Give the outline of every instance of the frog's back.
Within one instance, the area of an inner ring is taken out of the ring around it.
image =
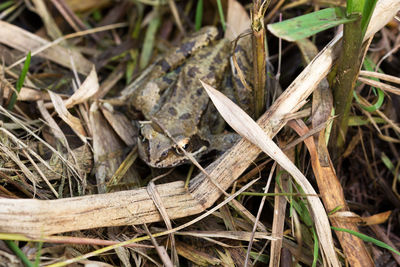
[[[168,52],[163,55],[152,64],[142,71],[138,78],[128,85],[121,93],[121,98],[128,98],[134,96],[135,92],[145,85],[150,81],[153,81],[165,75],[169,72],[177,68],[181,65],[191,56],[203,48],[209,45],[212,41],[216,39],[218,32],[217,28],[213,26],[207,26],[187,37],[183,40],[179,46],[171,48]]]
[[[190,136],[194,134],[198,131],[197,127],[203,114],[207,107],[209,100],[208,96],[202,86],[200,80],[214,87],[219,88],[228,64],[229,50],[229,42],[222,40],[214,45],[204,48],[189,59],[184,65],[176,84],[172,89],[170,97],[161,108],[154,116],[161,123],[165,124],[172,135],[181,135]]]

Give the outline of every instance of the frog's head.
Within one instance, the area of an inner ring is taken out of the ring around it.
[[[138,141],[138,149],[140,157],[149,165],[156,168],[165,168],[172,167],[186,163],[188,159],[180,148],[185,149],[185,151],[196,157],[201,155],[205,151],[205,147],[208,147],[209,143],[196,135],[191,137],[180,135],[173,136],[176,143],[164,134],[157,131],[150,125],[144,125],[141,130],[142,137]]]

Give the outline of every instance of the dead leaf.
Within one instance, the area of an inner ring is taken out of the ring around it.
[[[231,41],[235,40],[240,34],[250,29],[251,22],[248,13],[245,9],[238,1],[234,0],[229,0],[228,3],[227,15],[227,19],[226,23],[227,27],[225,34],[225,38],[226,38]]]
[[[52,102],[57,113],[62,120],[69,125],[85,144],[87,142],[86,137],[86,133],[80,120],[76,117],[71,114],[67,109],[61,97],[58,95],[50,91],[48,91],[49,94]]]
[[[90,10],[99,10],[105,6],[109,5],[113,2],[110,0],[88,0],[84,1],[78,0],[65,0],[65,3],[70,7],[72,11],[79,13]]]
[[[390,216],[392,212],[390,210],[385,212],[384,212],[372,215],[373,216],[366,217],[362,217],[362,220],[365,225],[374,225],[381,224],[387,221]]]
[[[99,91],[99,84],[97,74],[94,65],[93,65],[89,74],[76,92],[69,98],[65,101],[65,105],[67,109],[75,105],[82,103],[86,101]]]
[[[116,137],[115,133],[104,118],[98,108],[98,105],[95,101],[90,108],[90,117],[89,119],[91,128],[93,132],[93,139],[94,161],[96,168],[96,177],[99,193],[106,193],[106,184],[121,164],[123,160],[122,156],[122,152],[125,147],[120,140]]]
[[[113,109],[106,104],[108,103],[104,103],[100,108],[105,118],[113,129],[117,134],[128,146],[132,147],[137,144],[138,133],[139,131],[138,127],[129,121],[126,115]]]

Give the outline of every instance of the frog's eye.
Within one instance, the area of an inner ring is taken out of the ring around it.
[[[189,148],[189,141],[188,139],[184,139],[179,142],[178,143],[176,147],[175,146],[175,151],[177,155],[183,156],[184,154],[182,150],[185,150]]]
[[[167,150],[163,151],[161,154],[161,158],[163,158],[167,157],[169,151]]]
[[[184,138],[182,139],[177,142],[177,145],[179,148],[186,149],[189,147],[189,138]]]
[[[180,147],[185,150],[189,147],[189,143],[186,143],[180,146]]]

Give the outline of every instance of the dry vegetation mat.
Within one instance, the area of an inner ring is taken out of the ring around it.
[[[118,192],[110,194],[85,196],[68,199],[51,200],[1,199],[0,217],[1,231],[20,233],[38,237],[45,235],[83,229],[110,226],[148,223],[161,220],[159,213],[145,189],[139,189],[126,192]],[[337,57],[337,52],[340,48],[340,35],[317,55],[317,56],[302,72],[258,121],[258,123],[271,138],[285,125],[287,116],[299,110],[320,81],[326,76]],[[169,215],[171,219],[192,215],[202,212],[213,204],[222,194],[204,174],[200,174],[191,181],[189,189],[184,189],[184,183],[176,182],[157,186]],[[245,139],[240,142],[205,169],[207,173],[225,190],[230,187],[237,177],[248,167],[261,151],[254,145]],[[374,13],[365,40],[370,37],[384,26],[397,12],[400,7],[399,3],[380,1]],[[8,224],[11,219],[14,223]]]
[[[90,195],[52,200],[24,199],[0,199],[0,232],[20,234],[36,239],[45,239],[56,234],[94,228],[131,225],[137,225],[186,217],[204,212],[215,204],[220,197],[225,194],[226,202],[238,194],[231,195],[226,192],[260,154],[262,145],[250,138],[257,127],[248,129],[250,136],[242,132],[243,138],[191,180],[189,186],[185,186],[184,182],[178,181],[156,185],[150,182],[149,187],[117,192],[107,193]],[[88,118],[77,118],[66,109],[73,106],[82,105],[87,101],[96,97],[101,98],[104,87],[100,86],[94,65],[80,55],[58,44],[66,39],[59,37],[55,42],[50,42],[9,23],[0,20],[0,42],[23,52],[32,51],[32,54],[45,58],[62,66],[73,69],[88,77],[77,88],[74,94],[67,98],[54,93],[37,92],[30,94],[28,88],[23,88],[18,99],[27,101],[41,99],[51,100],[46,107],[43,101],[38,101],[38,109],[52,129],[52,134],[72,151],[68,146],[66,137],[46,108],[52,108],[83,142],[87,143],[87,133],[83,124],[89,125],[92,132],[106,131],[101,125],[93,122],[98,116],[98,103],[92,105]],[[341,35],[337,35],[307,66],[256,122],[268,138],[272,138],[288,123],[290,117],[303,107],[307,99],[327,75],[338,58],[341,48]],[[315,191],[301,172],[287,159],[276,158],[283,152],[269,139],[265,151],[291,174],[296,173],[296,180],[307,195],[325,261],[331,266],[340,266],[335,251],[327,214]],[[400,1],[378,1],[364,38],[366,42],[388,23],[396,14],[400,8]],[[312,155],[316,145],[309,140],[307,146],[310,151],[313,169],[323,175],[329,173],[336,179],[332,166],[321,166],[316,154]],[[54,176],[54,173],[44,174],[37,168],[34,176],[28,168],[23,172],[33,184],[38,183],[41,178]],[[301,135],[308,134],[301,121],[296,123],[292,122],[288,124]],[[96,143],[107,142],[94,136],[93,145],[96,154],[101,155],[107,148],[97,148]],[[75,161],[83,170],[85,161],[79,158],[61,158],[64,163]],[[108,167],[99,167],[96,171],[97,178],[105,176]],[[68,171],[79,177],[81,169],[69,165]],[[327,204],[329,197],[323,200],[327,210],[332,211],[338,203]],[[13,117],[6,109],[0,108],[1,113],[10,115],[15,123],[22,123],[18,117]],[[114,120],[115,128],[124,126],[123,118]],[[320,192],[327,192],[332,188],[324,188],[317,176]],[[257,238],[274,239],[275,236],[257,234]],[[178,230],[169,225],[167,234]],[[266,231],[262,224],[257,224],[262,233]],[[338,220],[331,223],[335,226],[342,226]],[[117,160],[111,164],[121,166],[122,162]],[[45,168],[52,169],[44,162],[40,162]],[[11,157],[13,152],[2,151]],[[56,196],[60,193],[53,189],[52,193]],[[7,135],[6,130],[1,130],[2,135]],[[126,137],[126,142],[136,142]],[[30,152],[29,146],[23,149]],[[106,184],[105,180],[97,181]],[[360,244],[361,250],[366,248]],[[6,67],[2,71],[9,71]],[[73,155],[78,155],[76,150]]]

